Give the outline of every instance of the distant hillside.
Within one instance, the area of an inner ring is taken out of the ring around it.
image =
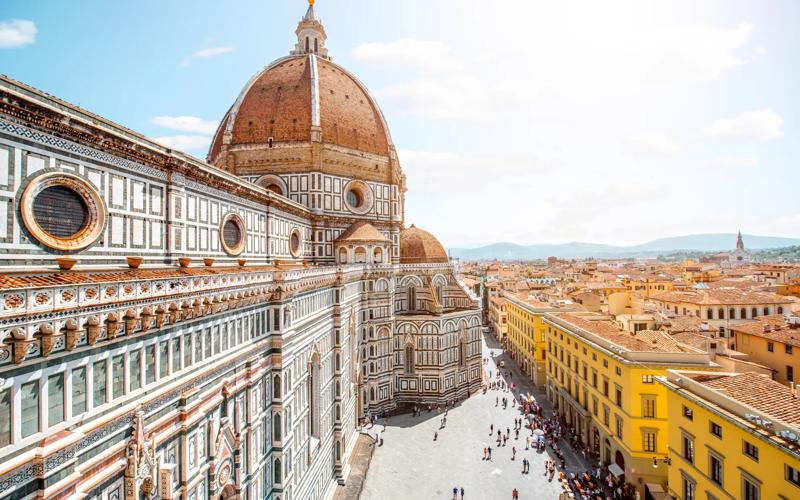
[[[655,256],[665,253],[683,251],[714,252],[726,251],[734,249],[737,235],[731,232],[730,234],[702,234],[663,238],[632,246],[618,246],[579,242],[556,244],[522,245],[504,242],[473,248],[449,248],[450,255],[465,260],[488,260],[492,259],[509,260],[526,260],[545,259],[550,256],[568,259],[575,259],[592,257],[599,258],[623,258]],[[747,235],[742,235],[746,248],[751,250],[781,248],[800,244],[800,238],[793,238]]]

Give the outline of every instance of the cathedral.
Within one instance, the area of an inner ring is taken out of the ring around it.
[[[405,178],[386,122],[374,98],[356,76],[334,63],[326,48],[326,33],[311,3],[297,27],[295,48],[251,77],[221,120],[205,162],[158,144],[140,134],[10,78],[0,77],[0,434],[0,497],[14,499],[251,499],[326,500],[349,479],[349,462],[363,418],[417,404],[442,403],[469,396],[481,383],[480,313],[478,299],[457,280],[454,266],[433,234],[404,222]]]

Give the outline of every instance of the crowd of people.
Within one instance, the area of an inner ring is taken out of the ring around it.
[[[498,425],[494,423],[489,423],[489,436],[494,441],[496,449],[511,446],[509,457],[512,461],[517,459],[517,445],[507,442],[525,439],[524,451],[534,450],[538,453],[547,453],[555,459],[545,459],[543,474],[550,482],[556,480],[556,475],[563,488],[562,498],[593,499],[622,499],[631,498],[634,494],[632,490],[619,483],[616,477],[600,464],[594,469],[582,471],[579,466],[568,469],[565,454],[560,443],[567,443],[576,451],[582,453],[584,459],[591,458],[592,454],[580,441],[570,428],[566,427],[562,415],[556,410],[548,412],[537,402],[535,397],[517,393],[515,384],[505,381],[513,378],[511,370],[506,371],[502,369],[503,364],[498,363],[499,371],[487,370],[489,377],[484,386],[484,394],[488,391],[501,391],[495,398],[495,406],[503,409],[514,408],[518,411],[513,413],[513,427]],[[485,446],[483,450],[483,461],[492,461],[492,446]],[[530,460],[523,456],[521,474],[530,474]],[[519,490],[515,487],[512,493],[512,499],[519,498]],[[489,365],[489,358],[483,358],[484,365]],[[498,353],[492,353],[492,357],[496,359]]]

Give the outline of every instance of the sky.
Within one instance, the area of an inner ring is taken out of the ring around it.
[[[327,30],[329,54],[368,86],[384,112],[407,179],[406,221],[433,232],[447,246],[472,246],[503,241],[525,244],[579,241],[625,245],[682,234],[730,232],[795,237],[800,233],[800,3],[787,0],[548,2],[528,0],[316,0],[315,11]],[[214,129],[249,78],[270,61],[288,54],[295,42],[294,29],[307,8],[306,0],[140,0],[136,2],[3,0],[0,4],[0,72],[203,159]]]

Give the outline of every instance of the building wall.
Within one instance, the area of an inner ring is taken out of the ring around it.
[[[664,375],[668,367],[658,363],[630,362],[577,336],[569,330],[545,318],[547,349],[547,394],[577,433],[583,442],[596,452],[604,463],[617,463],[624,469],[626,482],[642,485],[637,481],[661,483],[666,482],[666,468],[652,469],[652,457],[667,457],[668,429],[666,390],[655,382],[655,377]],[[693,369],[703,368],[693,364]]]
[[[755,335],[750,335],[734,329],[736,350],[747,354],[749,361],[774,369],[773,379],[788,386],[792,382],[797,382],[800,375],[800,348],[783,343],[778,341]],[[789,379],[790,371],[794,379]]]
[[[800,494],[800,485],[793,484],[786,479],[787,466],[800,472],[800,459],[797,453],[763,439],[762,434],[727,412],[683,392],[668,390],[669,448],[671,463],[669,470],[669,492],[679,498],[684,498],[684,481],[693,485],[696,498],[745,498],[743,487],[744,478],[759,486],[759,498],[782,499],[798,498]],[[718,458],[722,465],[722,473],[719,482],[713,480],[711,465],[711,456]],[[744,453],[744,442],[748,442],[758,447],[758,460],[754,459]],[[684,452],[684,438],[688,439],[693,449],[693,460],[689,460]],[[712,433],[711,423],[721,426],[719,436]],[[691,419],[685,414],[684,408],[691,410]]]

